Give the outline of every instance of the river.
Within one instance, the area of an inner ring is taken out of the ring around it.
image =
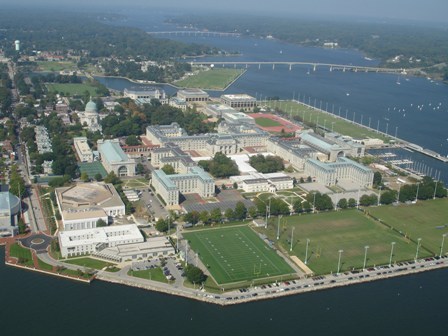
[[[12,268],[0,263],[2,335],[133,335],[154,334],[177,335],[297,335],[304,334],[327,335],[442,335],[446,327],[448,292],[445,288],[448,270],[443,270],[323,291],[223,308],[182,298],[97,281],[87,285]],[[355,111],[357,122],[363,116],[364,125],[370,116],[373,126],[379,119],[384,132],[388,118],[390,132],[398,128],[398,136],[447,155],[448,95],[448,86],[422,78],[401,78],[400,85],[396,84],[397,76],[376,74],[331,72],[321,69],[306,75],[309,69],[297,67],[290,71],[286,68],[266,68],[252,68],[229,89],[228,93],[245,92],[258,97],[277,96],[286,99],[296,98],[322,100],[323,107],[335,105],[335,111],[348,111],[350,117]],[[347,64],[371,64],[357,51],[304,48],[270,40],[227,38],[180,38],[241,51],[244,59],[271,60],[282,58],[288,60],[337,61]],[[111,88],[122,89],[135,85],[121,79],[102,79]],[[159,21],[158,27],[148,26],[146,30],[166,30]],[[4,260],[4,249],[0,247],[0,260]],[[413,107],[422,104],[423,108],[416,111]],[[446,164],[439,168],[446,174]],[[433,106],[442,106],[437,110],[428,107]],[[406,109],[398,114],[397,109]]]
[[[214,305],[119,285],[96,281],[89,285],[12,268],[0,263],[0,277],[2,284],[0,312],[2,316],[1,329],[3,335],[97,335],[137,335],[152,334],[181,335],[236,335],[298,335],[303,334],[326,335],[361,335],[372,336],[396,334],[401,335],[437,335],[446,330],[446,305],[448,293],[445,289],[448,270],[443,270],[346,287],[222,308]],[[0,260],[4,259],[4,249],[0,248]]]

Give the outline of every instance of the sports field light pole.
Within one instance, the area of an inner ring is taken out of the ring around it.
[[[294,231],[295,227],[292,227],[291,237],[290,248],[290,252],[291,252],[293,247],[293,243]],[[443,247],[443,244],[442,245]]]
[[[303,263],[307,264],[308,256],[308,249],[310,241],[311,240],[307,238],[306,243],[306,247],[305,262]]]
[[[377,187],[379,188],[378,199],[377,206],[380,206],[381,190],[381,186]]]
[[[415,202],[416,204],[418,199],[419,187],[420,183],[418,183],[417,186],[416,196],[415,198]]]
[[[339,253],[338,264],[337,273],[339,276],[340,271],[341,261],[341,256],[343,252],[343,250],[339,250],[338,253]]]
[[[367,255],[367,254],[369,247],[367,244],[364,248],[365,248],[365,253],[364,258],[363,269],[364,271],[366,267]]]
[[[434,200],[436,197],[436,192],[437,188],[438,180],[436,180],[434,191],[433,198]]]
[[[417,261],[418,257],[419,250],[422,238],[418,238],[418,242],[416,250],[415,261]]]
[[[444,242],[445,238],[447,235],[448,234],[443,234],[442,236],[442,240],[440,252],[439,257],[442,257],[443,251]]]
[[[282,217],[282,215],[279,215],[278,218],[277,233],[277,240],[279,240],[280,232],[280,221]]]
[[[392,263],[392,262],[394,247],[396,243],[397,242],[391,242],[391,250],[389,262],[389,267],[391,267]]]

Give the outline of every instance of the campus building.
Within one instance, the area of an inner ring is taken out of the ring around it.
[[[97,144],[100,155],[101,161],[105,169],[108,173],[113,172],[119,177],[135,176],[135,161],[127,156],[124,152],[120,146],[118,139],[113,139],[111,140],[98,140]]]
[[[120,246],[128,244],[142,243],[144,242],[144,238],[136,225],[132,224],[133,225],[124,225],[104,227],[84,229],[73,231],[59,231],[58,235],[60,248],[62,257],[66,258],[81,255],[90,254],[101,251],[107,248]]]
[[[174,98],[170,98],[168,104],[173,107],[180,109],[183,111],[186,111],[187,107],[187,102],[184,100],[177,97],[172,97]]]
[[[45,126],[36,126],[34,130],[35,130],[35,136],[38,153],[41,154],[52,152],[52,144],[48,134],[48,132]]]
[[[230,177],[230,181],[233,183],[237,182],[238,189],[242,189],[246,192],[274,192],[280,190],[291,189],[294,187],[293,183],[293,179],[287,175],[283,173],[272,173],[266,174],[255,172],[251,172],[247,175],[235,176]]]
[[[99,122],[99,116],[96,103],[90,100],[86,105],[85,110],[82,112],[78,112],[78,116],[80,120],[81,125],[86,126],[89,131],[94,132],[98,131],[102,132],[102,128]]]
[[[362,165],[345,157],[339,157],[336,162],[323,162],[313,159],[308,159],[305,164],[305,173],[310,176],[318,182],[324,185],[329,186],[335,185],[342,180],[348,180],[355,183],[360,187],[371,188],[373,184],[373,171],[369,168]]]
[[[177,93],[177,97],[189,103],[207,102],[209,99],[209,94],[201,89],[192,88],[190,89],[183,89],[178,91]]]
[[[144,242],[121,245],[117,245],[112,247],[108,247],[100,251],[91,254],[96,257],[115,262],[122,262],[136,260],[143,260],[155,257],[165,257],[176,252],[175,250],[167,237],[150,237]]]
[[[234,113],[238,112],[238,111],[226,105],[220,104],[208,104],[205,109],[205,114],[206,114],[213,117],[220,118],[221,118],[224,113]]]
[[[307,130],[305,131],[297,131],[296,134],[300,139],[301,143],[315,149],[321,153],[326,155],[325,161],[334,162],[340,157],[350,156],[355,157],[360,157],[364,155],[365,147],[361,144],[349,141],[343,141],[344,138],[336,136],[334,133],[328,134],[325,138],[315,133],[311,130]]]
[[[103,220],[106,223],[110,222],[113,217],[125,216],[125,206],[116,190],[112,184],[97,183],[82,183],[69,187],[56,188],[55,191],[58,209],[62,219],[62,228],[65,230],[78,230],[95,228],[99,219]]]
[[[186,173],[181,174],[169,175],[165,174],[165,172],[161,170],[155,170],[152,175],[152,183],[157,193],[161,196],[168,206],[174,206],[179,204],[179,193],[196,193],[205,198],[214,196],[215,187],[213,178],[201,168],[197,166],[193,166],[188,168]]]
[[[161,168],[166,165],[171,165],[176,173],[179,174],[187,173],[188,169],[191,167],[196,166],[196,164],[191,158],[188,154],[183,151],[177,146],[169,142],[165,147],[154,149],[151,154],[151,165],[156,168]]]
[[[286,141],[280,138],[272,137],[267,142],[267,151],[275,155],[281,157],[285,161],[289,163],[294,168],[299,171],[304,171],[305,163],[307,159],[312,158],[316,159],[318,157],[319,153],[314,149],[302,144],[299,139],[291,140]]]
[[[0,185],[0,237],[5,236],[13,236],[18,234],[18,223],[20,210],[21,206],[21,202],[19,198],[9,192],[9,187],[6,185]]]
[[[166,99],[166,95],[165,90],[153,87],[151,88],[141,88],[129,89],[125,88],[124,91],[124,97],[126,97],[130,98],[134,100],[143,99],[147,100],[150,102],[151,99],[156,99],[160,101],[165,101]]]
[[[170,125],[148,126],[146,130],[146,136],[153,144],[157,144],[164,148],[169,143],[174,144],[184,151],[189,151],[193,150],[206,151],[212,156],[217,152],[222,152],[226,154],[237,154],[243,147],[265,146],[266,142],[269,137],[269,133],[265,132],[250,124],[231,124],[223,122],[218,125],[218,133],[203,134],[190,136],[175,122]]]
[[[93,153],[89,145],[86,137],[76,137],[72,140],[74,141],[74,145],[75,151],[80,162],[93,162],[94,158]]]
[[[257,103],[256,98],[253,97],[246,94],[227,94],[221,96],[221,100],[222,104],[226,105],[239,111],[250,111],[254,109],[257,105]]]

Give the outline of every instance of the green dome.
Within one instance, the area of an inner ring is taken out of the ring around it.
[[[94,104],[94,102],[90,100],[87,104],[85,108],[85,112],[95,112],[96,114],[97,110],[97,106],[95,102]]]

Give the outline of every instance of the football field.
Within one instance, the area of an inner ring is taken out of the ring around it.
[[[283,275],[295,273],[293,269],[270,247],[255,233],[247,226],[216,229],[210,229],[186,233],[182,234],[189,242],[191,248],[196,252],[203,263],[208,269],[214,279],[219,285],[264,278],[275,277]]]

